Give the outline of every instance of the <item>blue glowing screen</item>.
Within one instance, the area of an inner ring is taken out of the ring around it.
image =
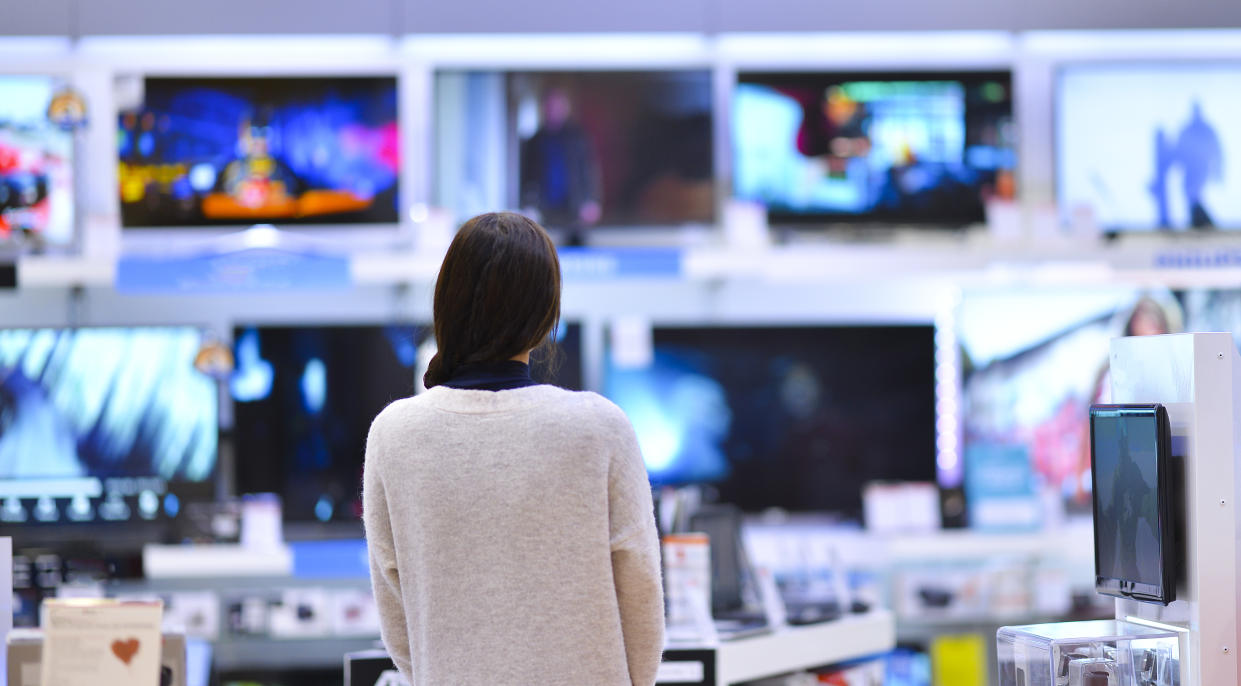
[[[193,366],[204,339],[197,328],[0,329],[0,480],[31,479],[158,477],[168,481],[206,482],[216,474],[218,393],[216,383]]]
[[[282,495],[285,518],[291,521],[356,520],[360,515],[360,487],[366,436],[373,418],[389,403],[414,394],[418,373],[418,347],[426,335],[415,325],[369,326],[241,327],[234,332],[236,367],[230,386],[234,404],[238,490],[243,493],[272,492]]]
[[[935,472],[934,332],[931,326],[655,328],[653,332],[654,353],[648,365],[630,368],[609,357],[604,392],[625,411],[635,427],[651,481],[656,485],[709,484],[719,491],[720,499],[748,510],[776,508],[860,513],[862,485],[873,480],[934,480]]]

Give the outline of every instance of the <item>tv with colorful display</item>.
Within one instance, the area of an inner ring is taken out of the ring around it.
[[[74,140],[72,132],[63,129],[49,121],[48,113],[54,98],[62,86],[57,79],[39,76],[0,75],[0,243],[39,248],[70,246],[74,239]]]
[[[772,223],[891,224],[937,225],[954,228],[983,222],[986,202],[993,198],[1011,199],[1014,194],[1015,149],[1011,78],[1009,72],[805,73],[740,73],[732,102],[733,186],[736,197],[766,206]]]
[[[121,108],[118,124],[119,190],[124,227],[169,227],[270,224],[384,224],[398,221],[400,154],[396,78],[389,77],[155,78],[118,80],[117,90]]]
[[[971,500],[995,491],[997,478],[1007,490],[1019,478],[1024,484],[1026,510],[1010,505],[988,512],[980,512],[971,504],[975,525],[1038,526],[1044,521],[1042,495],[1048,494],[1070,512],[1084,513],[1092,506],[1088,409],[1092,404],[1110,402],[1109,341],[1114,337],[1176,333],[1187,330],[1184,295],[1163,290],[1145,291],[1122,287],[1114,288],[1011,290],[973,290],[965,292],[956,319],[962,371],[962,394],[963,462],[956,474],[941,473],[941,486],[956,487],[965,481]]]

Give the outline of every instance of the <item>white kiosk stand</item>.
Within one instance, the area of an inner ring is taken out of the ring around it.
[[[1178,574],[1175,601],[1166,606],[1125,599],[1116,601],[1115,621],[1066,623],[1002,628],[997,638],[1001,664],[1001,686],[1070,686],[1102,684],[1109,686],[1229,686],[1241,684],[1239,664],[1239,554],[1241,471],[1238,467],[1241,444],[1241,361],[1230,333],[1204,333],[1113,339],[1109,360],[1114,404],[1160,403],[1167,409],[1172,438],[1172,462],[1183,464],[1182,492],[1174,494],[1184,502],[1174,524],[1173,545],[1179,536],[1183,544],[1183,568]],[[1122,666],[1076,673],[1064,667],[1074,661],[1089,666],[1096,660]],[[1078,661],[1080,654],[1114,655],[1116,659],[1089,657]]]
[[[1238,629],[1241,612],[1238,583],[1241,519],[1237,496],[1241,495],[1241,471],[1238,467],[1241,443],[1241,361],[1231,334],[1207,333],[1124,338],[1111,341],[1112,394],[1114,403],[1163,403],[1167,409],[1172,430],[1174,455],[1184,456],[1184,510],[1182,514],[1184,549],[1184,575],[1176,590],[1176,600],[1166,607],[1129,600],[1117,600],[1116,618],[1178,629],[1181,635],[1181,685],[1208,686],[1240,683]]]

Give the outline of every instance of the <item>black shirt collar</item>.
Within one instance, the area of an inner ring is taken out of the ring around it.
[[[481,362],[461,366],[451,378],[442,384],[446,387],[467,390],[503,391],[537,385],[531,376],[529,365],[514,359],[495,362]]]

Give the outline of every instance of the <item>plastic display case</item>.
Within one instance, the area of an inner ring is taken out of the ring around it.
[[[1117,620],[1101,620],[1006,627],[1001,628],[996,635],[1000,677],[998,686],[1179,686],[1180,657],[1178,633]]]

